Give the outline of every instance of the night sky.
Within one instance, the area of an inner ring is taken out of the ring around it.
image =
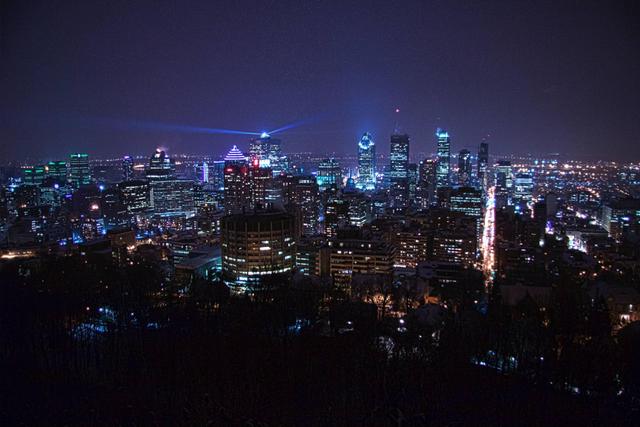
[[[640,39],[638,1],[461,2],[393,1],[368,2],[346,1],[174,1],[5,1],[1,3],[0,155],[4,159],[38,156],[44,159],[66,156],[70,151],[86,151],[93,155],[145,154],[157,146],[166,146],[173,153],[223,154],[233,142],[246,149],[248,136],[192,133],[150,124],[208,127],[252,131],[271,130],[298,120],[304,123],[281,135],[287,151],[355,153],[357,137],[364,131],[371,131],[381,152],[388,152],[388,140],[396,121],[412,138],[412,152],[434,152],[434,132],[437,125],[450,130],[454,149],[475,149],[482,138],[489,133],[492,153],[562,152],[570,155],[632,160],[640,160]]]

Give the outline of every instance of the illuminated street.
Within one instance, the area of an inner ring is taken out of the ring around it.
[[[485,278],[485,283],[487,287],[491,285],[495,274],[495,254],[494,250],[495,232],[495,187],[492,186],[488,189],[487,194],[486,207],[484,216],[482,244],[483,266],[483,271]]]

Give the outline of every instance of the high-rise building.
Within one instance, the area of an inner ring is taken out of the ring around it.
[[[249,213],[229,215],[224,217],[221,222],[222,268],[223,281],[231,288],[232,292],[240,294],[258,292],[263,289],[280,285],[283,280],[273,280],[279,275],[291,273],[295,262],[296,251],[294,233],[295,228],[293,215],[280,211],[260,210]]]
[[[333,188],[329,188],[323,195],[325,199],[323,205],[324,210],[323,221],[324,234],[329,238],[336,236],[338,229],[348,226],[349,222],[349,204],[342,196],[341,192]]]
[[[500,160],[495,168],[495,187],[496,207],[499,208],[512,204],[513,188],[513,178],[511,162],[506,160]]]
[[[488,186],[488,172],[489,152],[489,148],[488,143],[482,142],[479,147],[478,153],[477,164],[477,172],[478,180],[479,184],[482,189],[486,189]]]
[[[125,181],[118,184],[118,188],[120,191],[122,203],[126,210],[130,213],[139,213],[146,212],[150,206],[150,189],[148,181],[136,180],[131,181]]]
[[[211,178],[210,176],[211,172],[210,164],[205,161],[201,161],[203,162],[198,162],[194,164],[194,170],[196,181],[200,183],[205,184],[209,183]]]
[[[602,226],[609,234],[613,238],[619,242],[627,232],[633,232],[637,234],[640,227],[640,199],[626,198],[628,199],[614,200],[603,205],[601,215],[601,222]]]
[[[70,155],[69,180],[73,186],[77,188],[83,185],[87,185],[91,183],[91,173],[88,154],[84,153],[74,153]]]
[[[277,176],[288,171],[288,159],[282,154],[281,141],[280,139],[273,138],[268,133],[264,132],[259,137],[250,141],[249,154],[250,160],[252,164],[257,160],[260,168],[270,168],[272,172],[273,176]]]
[[[416,199],[418,178],[419,176],[418,165],[414,163],[409,163],[407,173],[408,174],[407,178],[408,182],[408,189],[409,205],[414,203]]]
[[[100,209],[102,216],[102,220],[105,232],[115,229],[127,226],[128,220],[127,210],[122,201],[121,192],[116,188],[109,188],[101,192]]]
[[[436,170],[437,162],[433,159],[426,159],[420,162],[418,172],[418,181],[416,191],[416,202],[418,207],[424,209],[429,207],[434,202],[436,181]]]
[[[436,189],[450,186],[450,137],[447,131],[438,128],[436,132],[437,142],[437,155],[436,178]]]
[[[55,183],[61,184],[65,184],[67,181],[67,165],[66,161],[59,160],[57,161],[49,161],[45,166],[45,170],[48,178],[53,179]]]
[[[133,160],[130,155],[129,157],[128,155],[123,157],[122,164],[122,180],[124,181],[128,181],[133,179],[134,169],[134,164]]]
[[[318,172],[316,178],[319,187],[321,191],[324,191],[330,187],[333,186],[340,188],[342,184],[342,171],[338,162],[332,158],[321,160],[318,168]]]
[[[376,182],[376,153],[374,141],[369,133],[364,133],[358,143],[358,180],[356,187],[361,190],[374,190]]]
[[[392,134],[390,144],[390,159],[389,180],[391,201],[391,205],[395,207],[405,207],[409,205],[409,146],[410,142],[409,135],[405,134]]]
[[[518,211],[523,211],[532,200],[533,196],[533,187],[534,189],[533,175],[526,171],[520,171],[515,174],[514,181],[514,190],[513,195],[514,203]]]
[[[246,160],[246,158],[235,145],[229,152],[225,158],[224,183],[224,204],[226,213],[239,213],[245,210],[263,207],[267,204],[269,197],[269,192],[272,186],[273,178],[271,167],[260,167],[259,159],[254,157],[250,164]]]
[[[395,249],[391,244],[381,241],[375,241],[352,239],[338,239],[329,242],[329,249],[326,254],[320,256],[329,256],[329,275],[333,278],[335,286],[348,287],[351,285],[353,274],[382,275],[390,280],[393,272]]]
[[[265,207],[270,197],[275,200],[274,201],[278,199],[278,196],[271,195],[270,190],[274,189],[272,184],[274,180],[271,168],[261,167],[256,163],[249,165],[247,175],[245,175],[248,181],[248,194],[249,196],[248,203],[245,204],[245,208],[250,209]]]
[[[209,164],[209,182],[216,191],[224,190],[224,172],[225,160],[216,160]]]
[[[312,176],[301,175],[297,176],[287,175],[283,180],[283,204],[286,206],[292,206],[296,208],[296,213],[300,216],[301,232],[306,235],[315,235],[318,231],[319,223],[320,197],[319,188],[315,178]]]
[[[146,176],[149,181],[154,181],[171,179],[175,179],[175,164],[171,158],[163,151],[158,148],[151,158],[146,172]]]
[[[466,149],[462,149],[458,155],[458,184],[464,187],[469,185],[471,180],[472,173],[471,158],[471,153]]]
[[[165,217],[184,216],[188,218],[195,215],[194,182],[190,180],[180,179],[172,179],[158,180],[150,181],[150,197],[154,215]]]
[[[483,201],[481,190],[470,187],[461,187],[451,191],[449,195],[449,201],[448,205],[450,210],[454,212],[461,212],[465,214],[465,216],[473,218],[476,222],[476,236],[479,243],[482,236]]]
[[[225,212],[230,213],[236,213],[241,212],[243,208],[247,205],[250,195],[250,190],[248,180],[249,166],[246,158],[242,152],[234,145],[225,157],[224,180],[224,202]]]
[[[409,146],[410,142],[409,135],[405,134],[392,134],[390,142],[390,171],[389,171],[391,182],[402,180],[407,178],[407,173],[409,161]]]
[[[40,166],[25,167],[22,169],[23,175],[23,180],[24,184],[31,185],[42,185],[45,179],[46,175],[45,166],[40,165]]]

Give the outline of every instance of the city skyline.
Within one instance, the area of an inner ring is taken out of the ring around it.
[[[336,1],[299,0],[60,2],[6,0],[0,4],[0,377],[0,425],[348,426],[353,425],[635,425],[640,399],[640,142],[640,54],[640,2],[408,0]]]

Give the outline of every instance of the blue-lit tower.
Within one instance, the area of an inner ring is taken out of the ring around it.
[[[358,179],[356,187],[361,190],[374,190],[376,182],[376,155],[375,144],[370,134],[368,133],[364,133],[358,143]]]

